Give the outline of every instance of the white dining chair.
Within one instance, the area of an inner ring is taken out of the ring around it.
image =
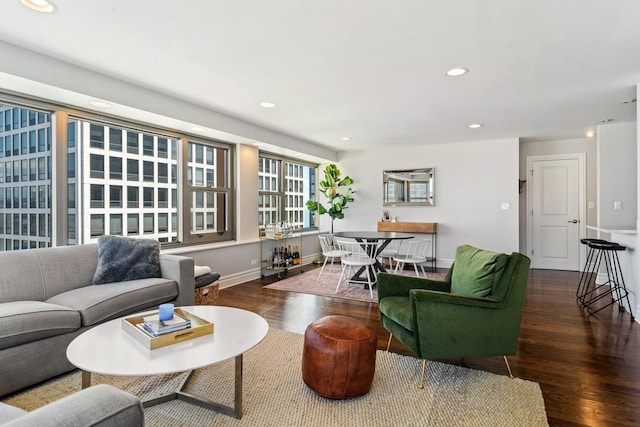
[[[333,267],[335,259],[340,259],[343,254],[339,247],[335,244],[333,240],[333,236],[329,234],[319,234],[319,239],[321,247],[324,260],[323,264],[318,276],[317,281],[319,281],[327,264],[330,259],[331,261],[330,266],[330,270],[333,271]]]
[[[355,274],[353,270],[363,267],[366,272],[367,283],[370,293],[371,298],[373,298],[373,293],[372,291],[376,278],[373,266],[376,264],[375,254],[377,250],[378,241],[364,242],[360,242],[349,239],[343,239],[335,238],[336,242],[343,253],[341,257],[342,271],[335,293],[337,293],[342,283],[348,286],[349,282],[362,284],[364,282],[353,280],[352,274]]]
[[[377,257],[380,263],[384,265],[387,258],[390,271],[393,267],[393,257],[399,254],[400,245],[403,240],[391,240],[387,246],[381,251],[379,251]],[[385,241],[379,241],[379,244],[381,244]]]
[[[410,240],[406,245],[407,249],[407,254],[399,254],[392,259],[396,262],[396,266],[394,270],[394,274],[397,274],[399,269],[403,271],[405,264],[412,264],[414,268],[417,277],[420,277],[418,266],[420,267],[425,278],[427,275],[422,264],[427,262],[431,246],[431,241],[426,239]]]

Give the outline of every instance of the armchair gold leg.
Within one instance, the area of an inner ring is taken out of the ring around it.
[[[420,382],[418,386],[419,389],[423,389],[424,388],[424,384],[426,367],[426,359],[423,359],[422,361],[422,365]]]
[[[504,354],[503,357],[508,370],[510,378],[514,378],[512,374],[512,372],[506,356]]]
[[[389,351],[391,342],[393,337],[393,336],[394,335],[390,334],[388,342],[386,349],[387,353]]]

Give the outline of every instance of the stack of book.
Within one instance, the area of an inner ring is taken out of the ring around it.
[[[141,326],[144,331],[155,337],[189,328],[191,327],[191,321],[176,314],[174,314],[173,319],[161,321],[157,313],[153,315],[144,317]]]

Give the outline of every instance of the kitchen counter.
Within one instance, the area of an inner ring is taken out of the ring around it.
[[[591,226],[587,225],[586,228],[590,230],[607,233],[631,234],[637,234],[637,229],[633,226]]]

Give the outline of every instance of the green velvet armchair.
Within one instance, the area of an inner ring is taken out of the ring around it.
[[[390,332],[389,345],[393,335],[422,359],[422,369],[419,387],[423,389],[426,360],[492,356],[503,356],[511,376],[511,372],[506,356],[516,354],[530,263],[530,259],[520,253],[504,254],[486,251],[466,245],[457,248],[453,265],[442,281],[383,273],[379,273],[377,277],[379,308],[383,326]]]

